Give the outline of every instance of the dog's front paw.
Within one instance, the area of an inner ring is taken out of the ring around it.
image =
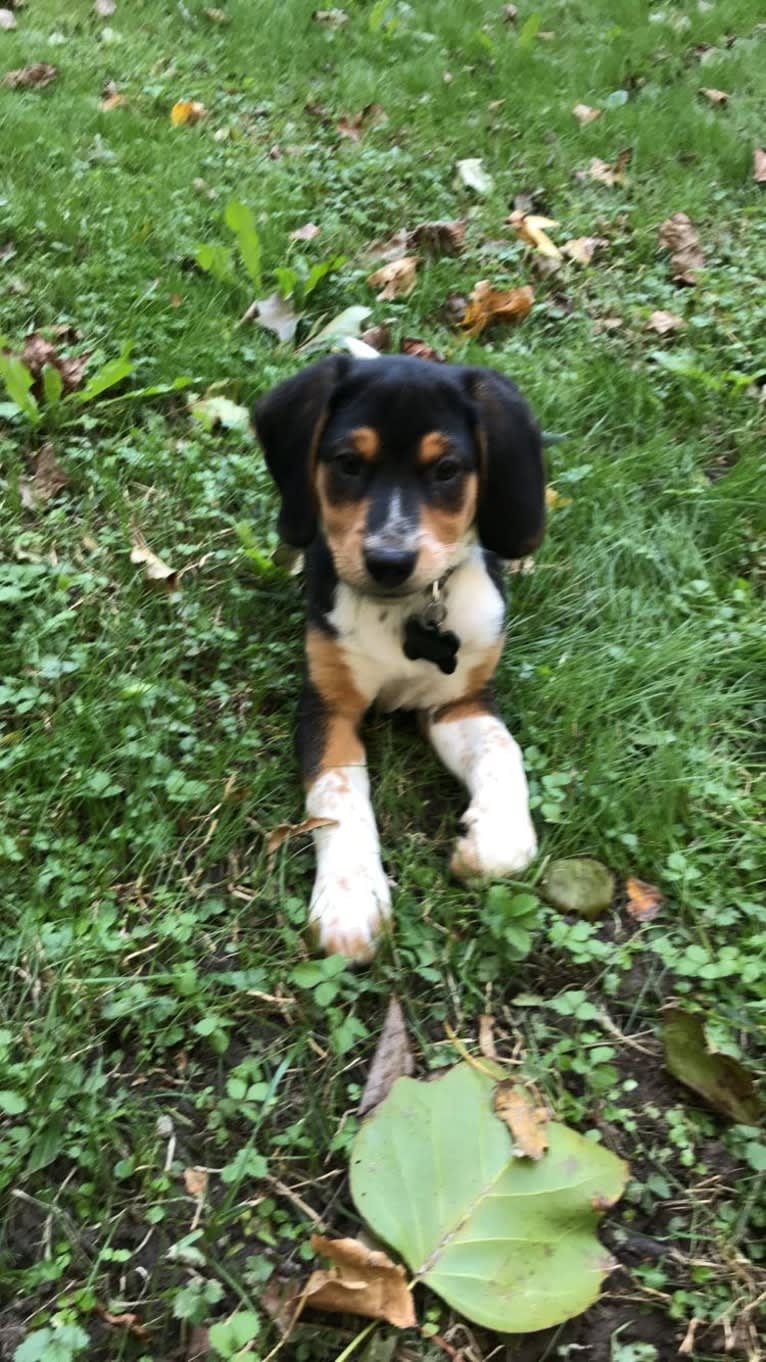
[[[354,963],[365,963],[374,956],[378,940],[388,921],[391,908],[389,887],[380,863],[370,867],[359,867],[339,873],[324,870],[318,874],[312,895],[309,914],[309,928],[318,946],[327,954],[341,954]]]
[[[450,866],[452,873],[461,880],[502,878],[517,875],[525,870],[537,854],[537,837],[528,811],[525,805],[510,814],[502,814],[473,806],[469,807],[462,820],[466,832],[457,841]]]

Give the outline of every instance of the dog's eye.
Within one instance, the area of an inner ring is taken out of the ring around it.
[[[333,462],[338,470],[346,477],[353,479],[360,477],[363,472],[365,467],[365,463],[363,459],[357,455],[351,452],[343,452],[336,456]]]
[[[458,459],[448,456],[439,460],[433,467],[433,476],[435,480],[440,483],[447,483],[452,481],[458,477],[462,471],[462,467]]]

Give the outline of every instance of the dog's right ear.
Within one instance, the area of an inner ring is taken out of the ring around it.
[[[327,419],[334,390],[351,365],[351,356],[335,355],[322,359],[276,387],[256,404],[254,418],[256,433],[264,451],[267,465],[281,496],[278,528],[281,538],[291,546],[305,549],[316,535],[317,517],[312,475],[318,445]]]

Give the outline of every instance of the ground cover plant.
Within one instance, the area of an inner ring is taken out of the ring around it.
[[[757,1358],[766,1281],[766,1151],[759,1108],[766,970],[762,901],[763,503],[765,164],[761,93],[766,37],[758,0],[501,4],[348,0],[341,11],[288,0],[279,5],[35,0],[0,11],[0,455],[3,465],[0,583],[0,961],[0,1359],[255,1357],[404,1359],[574,1359]],[[445,871],[463,798],[402,719],[369,722],[374,800],[395,889],[396,935],[368,970],[310,958],[302,933],[313,866],[307,837],[268,843],[273,828],[301,817],[292,735],[303,637],[299,586],[275,564],[274,496],[240,409],[329,343],[317,333],[345,312],[342,328],[375,326],[377,342],[495,366],[517,379],[549,432],[549,536],[533,563],[509,576],[512,630],[498,678],[498,703],[524,748],[543,849],[524,884],[466,891]],[[308,1309],[284,1339],[279,1310],[316,1261],[310,1235],[356,1236],[362,1228],[346,1176],[370,1059],[393,992],[400,997],[418,1076],[486,1055],[531,1084],[558,1119],[631,1162],[630,1183],[600,1234],[619,1266],[587,1314],[551,1331],[508,1337],[469,1323],[421,1286],[416,1293],[418,1326],[402,1331]],[[549,903],[550,860],[593,857],[615,877],[607,910],[593,920]]]

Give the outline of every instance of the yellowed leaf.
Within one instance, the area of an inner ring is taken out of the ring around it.
[[[716,106],[725,105],[728,101],[730,97],[729,93],[712,87],[702,87],[699,93],[709,100],[709,102]]]
[[[663,222],[658,230],[659,246],[670,253],[672,276],[676,282],[692,285],[696,283],[698,270],[704,267],[704,256],[696,232],[688,215],[682,212],[677,212]]]
[[[191,125],[200,121],[206,115],[206,108],[200,101],[186,99],[175,102],[170,112],[170,120],[173,126]]]
[[[607,239],[590,236],[572,239],[562,245],[561,254],[581,265],[589,265],[596,250],[607,245]]]
[[[414,1304],[404,1268],[394,1262],[382,1251],[371,1249],[352,1237],[333,1241],[321,1235],[312,1235],[311,1243],[315,1252],[330,1259],[333,1267],[314,1271],[305,1290],[306,1303],[312,1307],[334,1312],[349,1313],[386,1321],[401,1329],[414,1327],[416,1323]]]
[[[559,259],[561,254],[558,248],[547,235],[546,229],[559,226],[558,222],[543,216],[525,213],[519,209],[513,211],[507,220],[522,240],[531,246],[543,256],[554,259]]]
[[[631,160],[632,152],[630,148],[622,150],[613,166],[599,158],[592,158],[588,167],[588,176],[592,179],[610,187],[627,183],[626,169]]]
[[[762,148],[754,148],[753,155],[753,178],[758,183],[766,183],[766,149]]]
[[[275,826],[268,835],[266,843],[267,854],[272,857],[286,841],[293,837],[306,834],[317,828],[336,825],[337,821],[331,818],[319,817],[310,817],[298,823],[282,823]]]
[[[186,1191],[192,1196],[198,1199],[202,1198],[206,1191],[208,1183],[208,1172],[203,1168],[194,1166],[184,1169],[183,1176]]]
[[[414,1070],[414,1060],[409,1043],[404,1016],[398,998],[392,996],[379,1040],[373,1057],[365,1086],[359,1105],[358,1114],[363,1116],[378,1106],[398,1078],[411,1075]]]
[[[564,496],[555,488],[551,485],[547,485],[545,489],[545,505],[548,510],[554,510],[558,508],[562,508],[572,504],[572,498]]]
[[[487,280],[479,281],[471,293],[460,324],[473,336],[477,335],[489,325],[496,322],[514,323],[523,320],[528,314],[534,304],[534,293],[532,288],[526,285],[506,291],[493,288]]]
[[[669,311],[661,310],[655,310],[647,320],[647,328],[653,330],[660,335],[669,334],[684,328],[685,324],[683,318]]]
[[[494,1096],[494,1109],[499,1118],[509,1127],[514,1144],[514,1151],[518,1156],[540,1160],[548,1146],[546,1131],[549,1115],[546,1109],[535,1104],[526,1092],[511,1080],[504,1080],[496,1084]]]
[[[484,1057],[491,1060],[496,1060],[497,1056],[494,1038],[494,1017],[487,1014],[481,1014],[479,1018],[479,1049]]]
[[[116,108],[125,106],[128,102],[126,96],[119,92],[115,92],[106,96],[102,99],[100,107],[102,111],[110,111]]]
[[[656,887],[633,876],[626,879],[626,889],[628,897],[626,908],[631,917],[639,921],[649,921],[656,917],[663,902],[663,896],[660,890]]]
[[[143,566],[146,579],[153,582],[166,582],[171,585],[176,575],[175,570],[161,560],[149,547],[139,529],[133,529],[133,545],[130,555],[130,561],[135,564]]]
[[[45,444],[32,458],[32,477],[19,479],[19,489],[22,505],[27,509],[34,510],[55,496],[69,481],[68,475],[56,460],[52,444]]]
[[[368,277],[367,283],[372,289],[381,289],[377,296],[377,301],[389,301],[401,296],[406,296],[414,289],[418,260],[413,256],[405,256],[399,259],[393,260]]]
[[[573,107],[572,112],[581,125],[586,125],[594,121],[600,117],[603,111],[602,109],[589,106],[583,103],[578,103]]]

